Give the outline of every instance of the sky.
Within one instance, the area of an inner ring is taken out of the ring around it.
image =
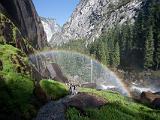
[[[61,25],[62,26],[69,18],[76,7],[76,6],[79,2],[79,0],[33,0],[33,2],[39,15],[39,16],[52,18],[56,19],[57,23]]]

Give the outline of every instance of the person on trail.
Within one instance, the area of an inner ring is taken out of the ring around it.
[[[69,91],[70,96],[72,93],[72,84],[70,84]]]
[[[77,94],[77,90],[75,84],[73,87],[73,95],[76,95]]]
[[[76,87],[76,86],[71,84],[69,89],[69,93],[72,95],[76,95],[78,93]]]

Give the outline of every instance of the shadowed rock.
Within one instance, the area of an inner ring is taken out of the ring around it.
[[[47,96],[46,92],[43,90],[39,84],[37,84],[36,86],[35,84],[34,93],[34,94],[39,101],[43,104],[47,103],[49,100],[49,96]]]
[[[160,98],[157,98],[153,100],[152,104],[154,108],[160,108]]]
[[[76,95],[69,99],[64,102],[64,104],[68,107],[75,107],[80,110],[83,111],[87,108],[93,108],[100,107],[106,104],[107,103],[105,99],[96,97],[97,96],[86,94],[88,93],[80,93]]]

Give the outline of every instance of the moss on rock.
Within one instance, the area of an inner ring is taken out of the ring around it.
[[[15,47],[20,49],[27,54],[33,53],[34,51],[34,49],[27,40],[22,37],[21,33],[18,28],[14,25],[12,21],[4,15],[5,14],[0,13],[0,44],[9,44]]]
[[[42,88],[47,94],[47,96],[49,96],[52,100],[56,100],[62,97],[63,97],[68,94],[68,87],[64,84],[56,81],[50,80],[42,80],[41,79],[40,84]]]

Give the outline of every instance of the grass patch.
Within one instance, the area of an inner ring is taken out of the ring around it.
[[[3,68],[1,72],[0,70],[0,102],[1,110],[2,114],[0,114],[0,118],[5,114],[9,114],[8,119],[10,119],[13,114],[13,120],[15,116],[18,117],[25,119],[30,119],[29,111],[34,107],[30,104],[30,100],[33,90],[33,82],[30,77],[31,76],[20,73],[17,73],[16,69],[15,68],[16,64],[13,64],[11,56],[14,55],[15,55],[19,56],[20,60],[21,61],[22,61],[26,64],[27,64],[27,60],[25,54],[21,53],[22,52],[18,49],[10,45],[0,45],[0,60],[1,60],[3,64]],[[26,115],[27,114],[29,115]]]
[[[50,80],[42,80],[41,79],[40,84],[42,88],[47,94],[47,95],[51,97],[52,100],[56,100],[62,97],[63,97],[68,94],[68,87],[64,84],[56,81]]]
[[[85,115],[80,114],[80,111],[79,111],[74,108],[69,108],[66,115],[69,120],[74,120],[72,119],[76,118],[76,120],[82,120],[83,118],[87,120],[160,120],[160,111],[158,110],[154,110],[148,107],[141,104],[135,102],[131,99],[120,95],[120,94],[109,91],[97,91],[93,89],[89,89],[83,88],[79,91],[84,92],[88,92],[86,93],[97,95],[97,96],[105,98],[109,103],[99,109],[86,109],[85,114]]]

